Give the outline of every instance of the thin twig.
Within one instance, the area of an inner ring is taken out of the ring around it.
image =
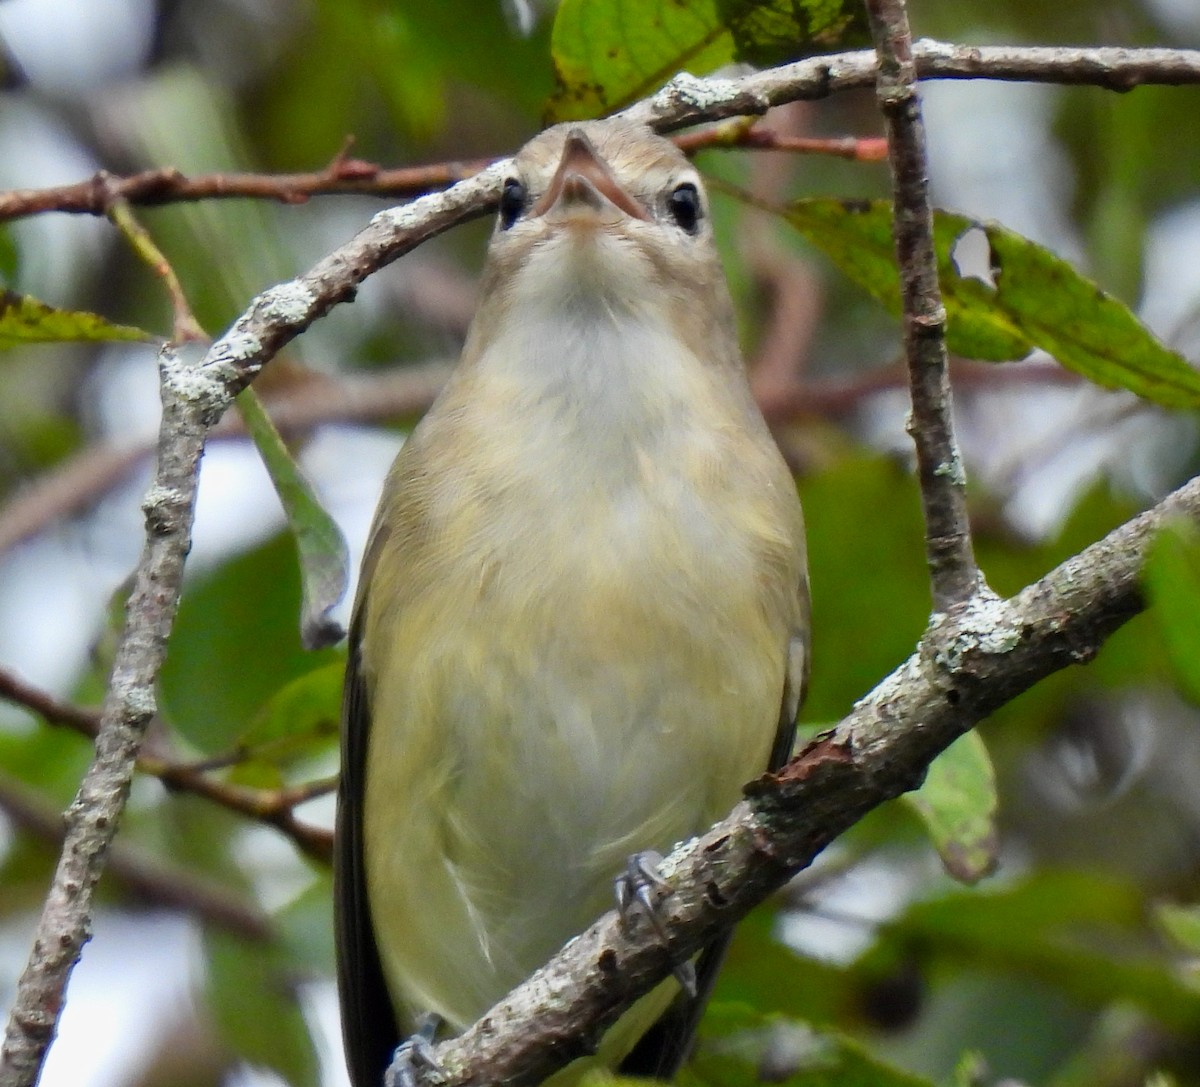
[[[103,170],[84,181],[58,187],[0,192],[0,222],[52,211],[78,214],[111,215],[112,207],[149,206],[205,200],[237,198],[269,199],[299,205],[318,195],[369,195],[384,198],[411,197],[445,189],[491,165],[493,158],[387,169],[374,163],[347,157],[344,148],[324,170],[294,174],[220,173],[188,177],[173,168],[152,169],[120,178]],[[721,126],[680,137],[678,143],[689,155],[705,148],[746,148],[829,155],[863,161],[878,161],[886,156],[876,138],[780,139],[744,126],[739,129]]]
[[[178,344],[188,342],[207,342],[208,337],[197,321],[175,272],[150,235],[134,215],[127,199],[114,195],[108,202],[106,214],[125,237],[135,252],[164,283],[172,304],[173,320],[171,342]],[[111,180],[108,175],[101,173],[98,177]]]
[[[313,196],[328,194],[363,194],[384,197],[408,197],[442,189],[472,175],[488,165],[488,160],[443,163],[392,169],[340,156],[328,167],[321,171],[288,174],[220,173],[189,177],[174,168],[152,169],[122,178],[101,173],[88,180],[55,188],[16,190],[0,194],[0,221],[51,211],[96,215],[106,215],[108,203],[116,197],[136,206],[153,206],[171,203],[234,198],[269,199],[291,204],[303,203]]]
[[[109,870],[143,903],[178,910],[252,940],[267,940],[272,934],[269,919],[254,902],[197,875],[190,869],[170,864],[122,841],[113,844],[108,863]],[[60,812],[47,804],[28,787],[9,775],[0,772],[0,807],[18,828],[53,845],[60,845],[63,837],[63,825]]]
[[[900,275],[904,345],[910,380],[912,405],[907,428],[916,448],[916,462],[926,529],[926,553],[935,612],[943,612],[970,599],[983,585],[974,556],[967,512],[965,468],[953,432],[945,334],[946,316],[938,284],[923,124],[911,40],[904,0],[865,0],[879,61],[876,97],[885,120],[893,182],[893,229]]]
[[[170,167],[105,179],[99,176],[66,186],[0,192],[0,222],[49,211],[97,215],[106,214],[106,200],[115,195],[136,206],[231,198],[253,198],[300,204],[319,194],[361,194],[389,198],[407,198],[445,189],[489,166],[489,160],[441,163],[389,169],[339,153],[328,167],[319,171],[288,174],[226,173],[189,177]],[[1124,92],[1142,84],[1179,85],[1200,83],[1200,51],[1160,49],[959,46],[926,39],[915,43],[914,54],[919,79],[975,79],[1091,85]],[[846,90],[874,85],[875,53],[862,51],[813,58],[718,85],[713,81],[679,82],[626,112],[663,127],[676,127],[743,114],[761,114],[771,106],[800,99],[815,100]],[[867,145],[860,141],[845,152],[857,157]],[[703,144],[703,137],[688,137],[689,142]],[[814,150],[798,144],[790,150]]]
[[[843,137],[835,138],[807,137],[784,134],[756,124],[754,118],[738,118],[712,127],[673,136],[674,142],[689,156],[703,149],[732,149],[736,148],[822,155],[864,162],[885,162],[887,155],[886,141],[878,137]]]
[[[332,840],[330,831],[299,821],[293,810],[304,802],[334,791],[337,779],[326,778],[285,789],[255,789],[220,781],[207,776],[204,766],[183,762],[162,753],[141,751],[136,758],[136,769],[159,779],[169,789],[197,795],[240,815],[276,828],[293,842],[302,853],[319,862],[328,863],[331,856]],[[68,727],[93,741],[99,734],[101,715],[99,711],[60,699],[26,682],[7,669],[0,668],[0,698],[29,709],[50,724]],[[244,752],[243,759],[253,753]]]

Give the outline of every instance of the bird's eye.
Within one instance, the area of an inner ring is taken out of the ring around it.
[[[677,225],[690,235],[697,232],[702,214],[701,200],[696,186],[689,181],[680,184],[673,190],[668,198],[668,208]]]
[[[502,230],[507,230],[513,226],[525,208],[527,197],[525,186],[518,179],[510,178],[505,181],[499,203],[499,222]]]

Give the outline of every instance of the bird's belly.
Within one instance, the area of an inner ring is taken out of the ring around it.
[[[388,903],[387,915],[374,920],[393,989],[417,1011],[436,1010],[456,1028],[470,1023],[612,904],[612,882],[631,853],[649,848],[662,852],[708,826],[734,803],[743,783],[764,769],[774,736],[783,685],[782,636],[763,619],[752,586],[715,585],[712,606],[661,597],[679,585],[630,585],[584,564],[553,592],[527,597],[493,584],[464,615],[436,594],[402,618],[385,670],[392,672],[374,709],[365,816],[367,828],[392,828],[367,850],[372,903]],[[732,606],[744,609],[741,623],[730,624]]]

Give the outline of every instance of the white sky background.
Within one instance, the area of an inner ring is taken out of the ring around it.
[[[1073,184],[1069,165],[1052,140],[1046,109],[1054,89],[982,82],[929,84],[925,97],[934,191],[938,204],[1004,223],[1074,260],[1083,248],[1063,209]],[[0,558],[0,662],[41,686],[65,693],[78,675],[109,594],[131,568],[140,547],[139,501],[147,477],[142,472],[87,520],[55,528]],[[1062,445],[1060,454],[1036,470],[1012,471],[1029,449],[1101,411],[1110,400],[1089,390],[1039,388],[1034,395],[1004,391],[961,407],[959,414],[971,470],[989,480],[1016,479],[1007,509],[1016,524],[1031,534],[1052,530],[1077,488],[1106,466],[1146,493],[1154,490],[1164,447],[1190,451],[1191,426],[1149,411]],[[156,1024],[186,1006],[200,955],[190,922],[170,915],[131,918],[103,913],[73,979],[68,1007],[41,1087],[112,1087],[129,1079]],[[137,71],[150,42],[151,0],[6,0],[0,4],[0,33],[40,92],[79,102]],[[243,442],[212,445],[204,461],[193,563],[202,567],[273,533],[281,523],[273,493],[254,453]],[[305,449],[305,464],[359,556],[384,471],[398,447],[395,434],[329,427]],[[48,111],[17,97],[0,109],[0,188],[36,186],[79,180],[97,166]],[[1156,330],[1169,336],[1200,303],[1200,204],[1175,208],[1151,229],[1146,256],[1145,316]],[[51,301],[69,305],[75,285],[111,238],[107,226],[83,217],[46,215],[22,226],[28,289]],[[96,426],[117,441],[152,432],[158,415],[152,352],[114,347],[98,371]],[[13,982],[28,953],[29,930],[0,929],[0,1011],[7,1012]],[[868,424],[877,443],[902,448],[903,397],[883,397]],[[311,1008],[328,1036],[330,1082],[341,1082],[333,992],[327,986],[313,991]],[[1200,7],[1191,0],[1153,0],[1154,7],[1200,32]],[[0,706],[0,727],[30,727],[19,714]]]

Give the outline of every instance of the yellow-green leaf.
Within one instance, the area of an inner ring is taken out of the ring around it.
[[[719,17],[715,0],[563,0],[556,14],[550,47],[558,87],[547,108],[551,119],[562,120],[599,116],[618,110],[657,89],[681,69],[702,75],[734,59],[734,41]]]
[[[137,328],[113,323],[94,313],[59,309],[41,302],[29,296],[6,290],[0,290],[0,349],[32,343],[87,341],[149,341],[155,338],[150,333]]]
[[[765,1082],[796,1087],[932,1087],[931,1082],[907,1071],[884,1063],[851,1038],[829,1029],[819,1029],[804,1022],[777,1015],[766,1015],[745,1005],[714,1003],[707,1011],[700,1028],[695,1054],[675,1081],[686,1087],[760,1087]]]
[[[921,789],[904,796],[923,821],[948,873],[964,883],[974,883],[994,869],[997,857],[998,841],[995,823],[997,800],[994,773],[986,747],[977,732],[971,731],[957,740],[932,763]]]
[[[1190,523],[1180,522],[1168,526],[1155,540],[1145,568],[1144,577],[1151,604],[1151,612],[1159,626],[1175,676],[1181,690],[1193,702],[1200,706],[1200,533]]]
[[[561,0],[555,19],[551,44],[557,87],[547,109],[552,120],[564,120],[597,116],[616,111],[653,92],[682,70],[701,76],[736,59],[767,67],[843,42],[853,30],[856,40],[865,40],[865,22],[860,5],[852,0]]]
[[[1171,938],[1191,955],[1200,955],[1200,907],[1193,905],[1162,904],[1156,909],[1156,917],[1160,926]]]
[[[1123,388],[1160,405],[1176,408],[1200,408],[1200,371],[1156,339],[1123,303],[1110,296],[1051,251],[995,223],[979,223],[952,213],[936,212],[934,228],[939,277],[947,314],[947,346],[955,353],[992,362],[1023,358],[1034,346],[1044,349],[1065,367],[1106,388]],[[900,311],[899,286],[891,233],[891,207],[888,202],[819,199],[799,201],[788,208],[784,216],[850,277],[896,314]],[[961,274],[955,262],[955,245],[974,229],[983,232],[990,250],[990,278]]]
[[[278,433],[254,391],[248,387],[238,397],[239,409],[260,452],[282,504],[295,540],[300,561],[302,589],[301,642],[307,649],[315,649],[334,644],[344,635],[340,626],[329,617],[330,610],[340,601],[346,590],[349,562],[347,545],[336,524],[318,500],[311,486]]]

